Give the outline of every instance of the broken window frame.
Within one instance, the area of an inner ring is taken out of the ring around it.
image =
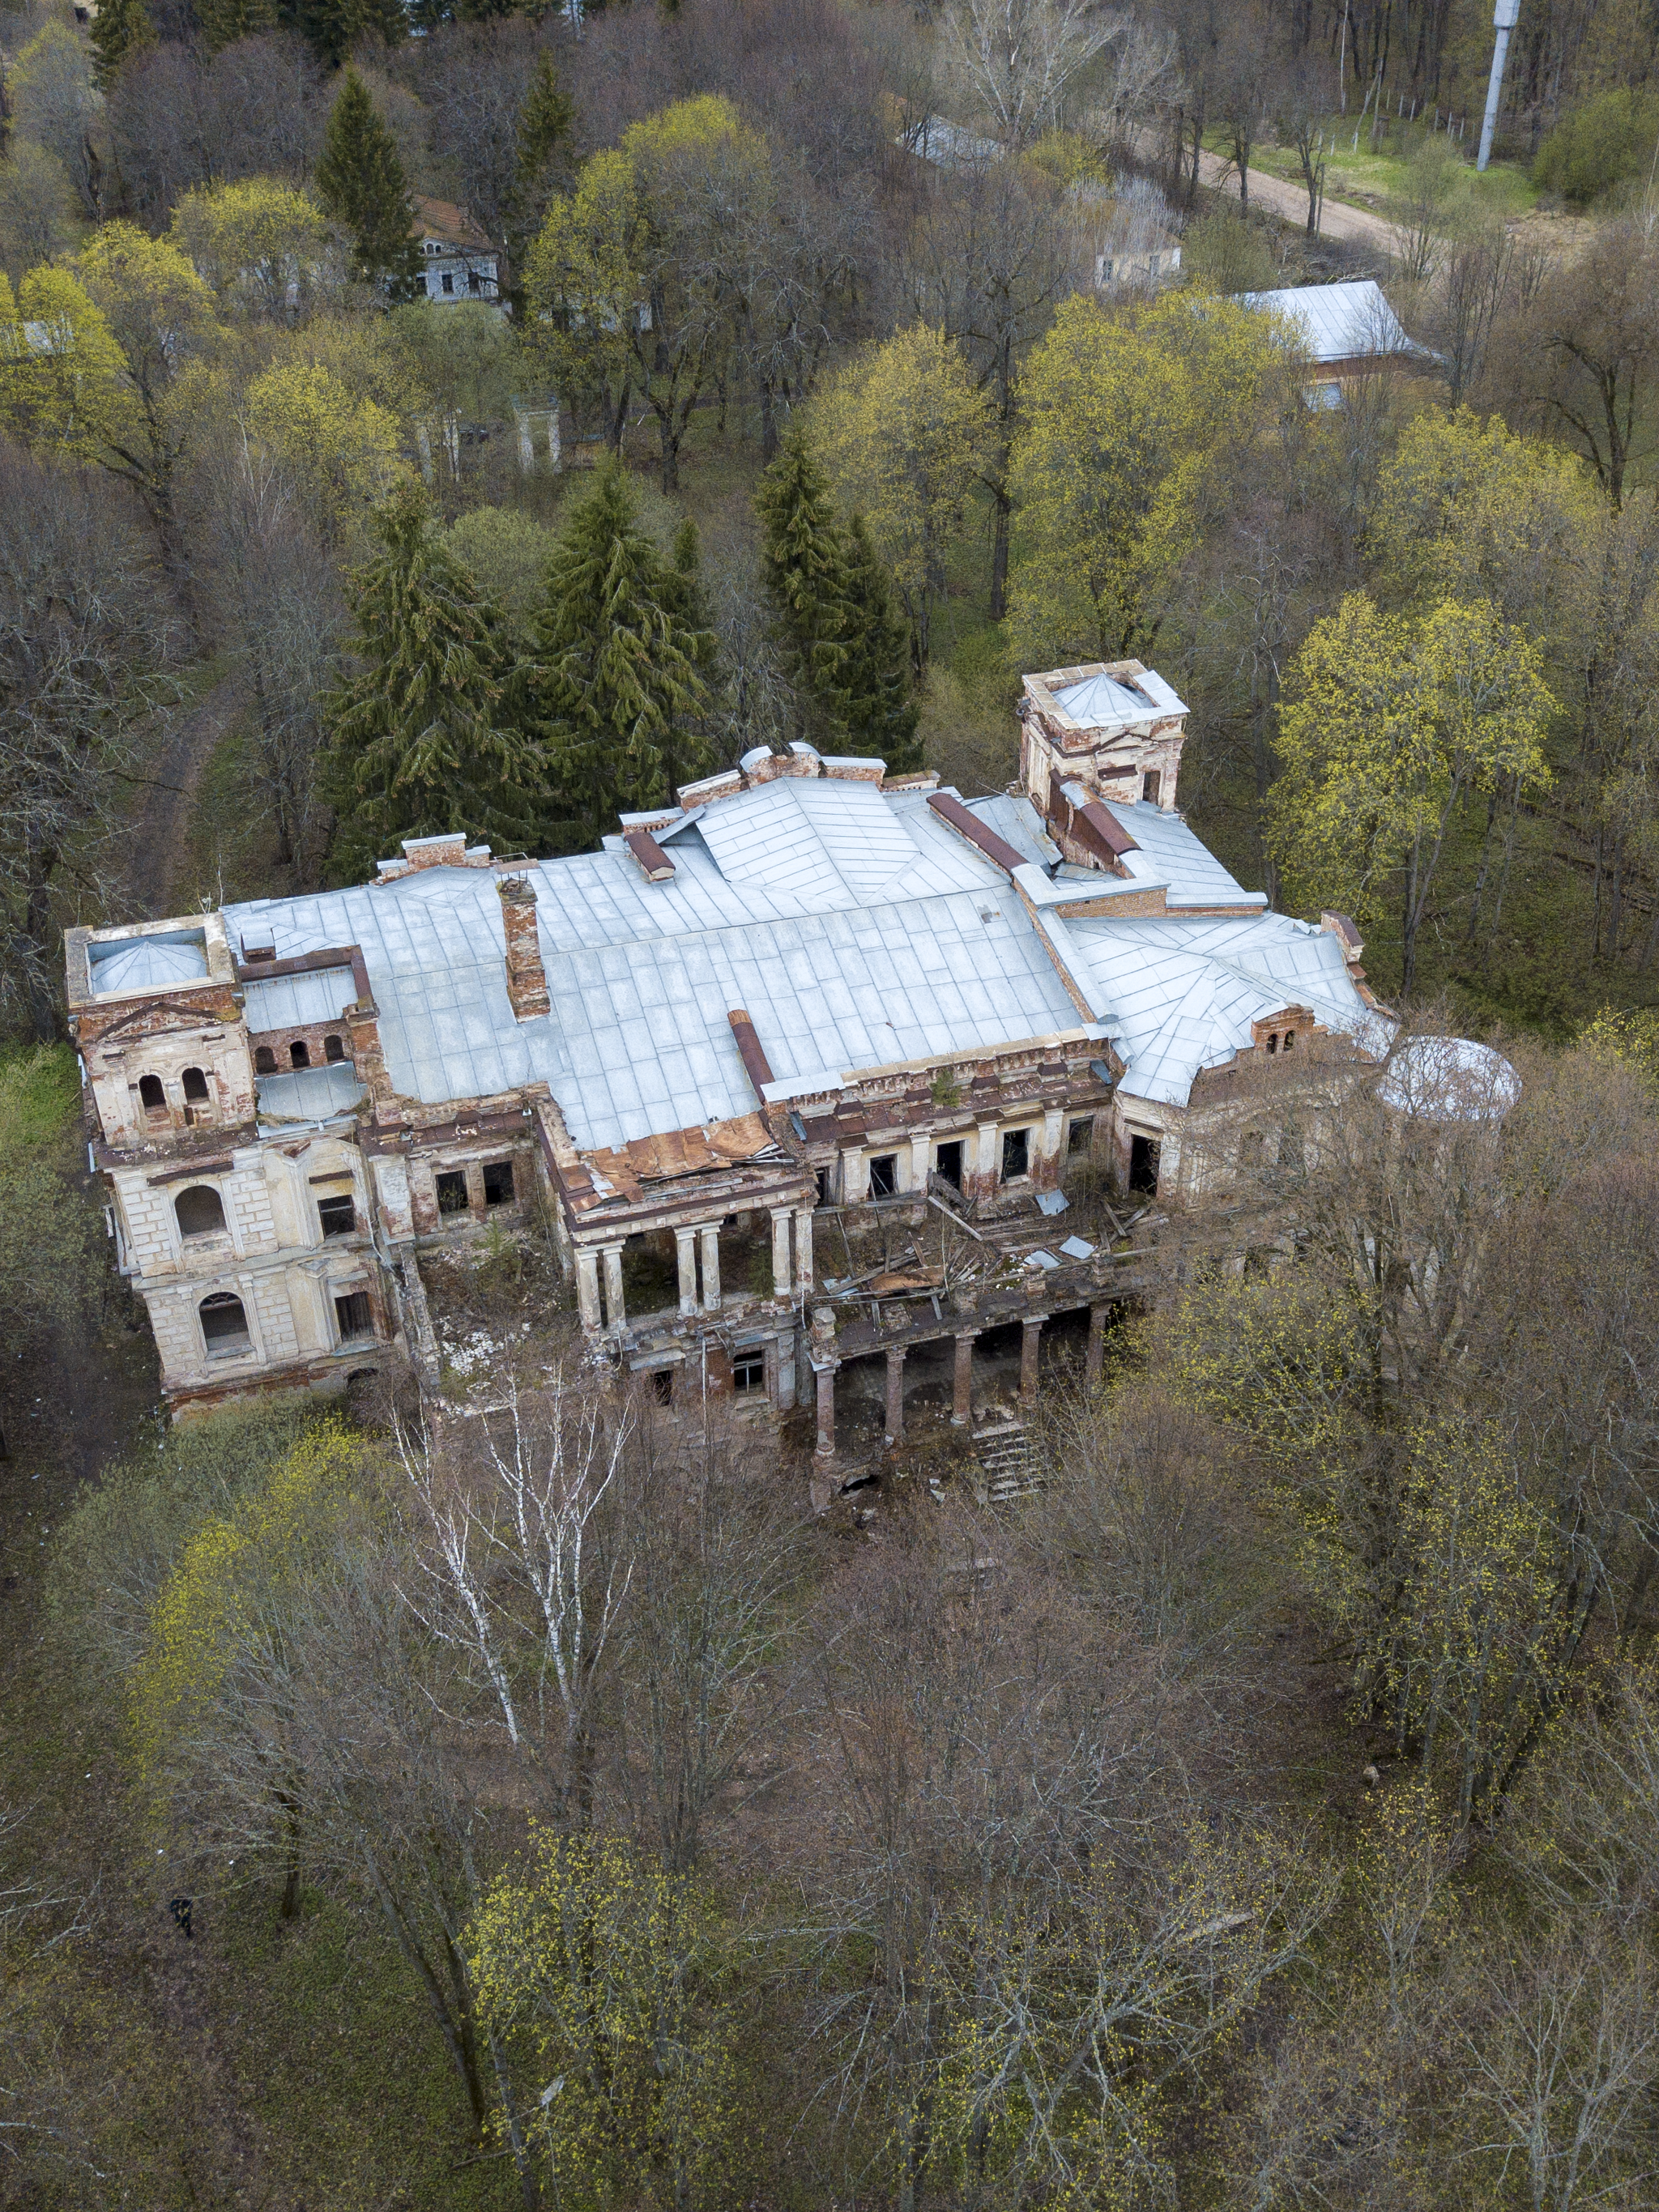
[[[342,1346],[375,1336],[375,1328],[373,1303],[367,1289],[359,1287],[336,1293],[333,1300],[338,1344]]]
[[[898,1155],[894,1152],[872,1157],[869,1161],[868,1194],[871,1199],[898,1196]]]
[[[1029,1177],[1031,1170],[1031,1129],[1028,1125],[1002,1132],[1001,1181],[1006,1183]]]
[[[196,1312],[203,1339],[205,1356],[209,1359],[245,1357],[254,1350],[244,1300],[234,1293],[216,1292],[199,1301]],[[228,1326],[210,1325],[208,1315],[223,1317]],[[240,1319],[232,1319],[232,1309]]]
[[[359,1226],[354,1195],[349,1192],[338,1192],[319,1197],[317,1206],[320,1231],[324,1240],[355,1233]]]

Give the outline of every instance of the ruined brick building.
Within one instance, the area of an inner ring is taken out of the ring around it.
[[[735,1390],[784,1409],[817,1395],[823,1453],[836,1449],[836,1375],[850,1359],[885,1359],[890,1437],[902,1422],[904,1361],[933,1352],[949,1362],[957,1419],[968,1418],[976,1337],[1017,1317],[1034,1378],[1041,1329],[1054,1316],[1103,1311],[1114,1296],[1107,1255],[1056,1222],[1009,1279],[851,1321],[814,1297],[817,1225],[932,1200],[970,1223],[1022,1219],[1045,1232],[1067,1164],[1106,1163],[1131,1190],[1179,1182],[1184,1117],[1251,1055],[1378,1048],[1352,924],[1290,920],[1233,880],[1176,811],[1186,708],[1160,678],[1131,660],[1025,678],[1018,781],[1005,795],[967,801],[927,776],[887,780],[879,761],[757,751],[657,811],[627,817],[596,854],[503,862],[453,836],[411,841],[364,886],[69,934],[68,989],[121,1266],[149,1310],[175,1412],[265,1386],[332,1389],[400,1345],[420,1360],[432,1343],[416,1256],[490,1222],[545,1212],[592,1341],[672,1402],[689,1388]]]

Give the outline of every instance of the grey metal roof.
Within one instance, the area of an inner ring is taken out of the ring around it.
[[[1419,350],[1407,334],[1375,280],[1357,280],[1324,286],[1294,287],[1237,295],[1239,304],[1254,308],[1277,310],[1292,325],[1303,347],[1315,362],[1323,363],[1394,353],[1414,354]]]
[[[252,1035],[315,1025],[337,1018],[359,994],[349,964],[341,967],[252,981],[246,986],[246,1018]]]
[[[1057,704],[1074,721],[1084,727],[1107,727],[1127,721],[1163,714],[1185,714],[1185,705],[1167,682],[1152,671],[1145,671],[1130,684],[1103,672],[1052,694]]]
[[[520,1023],[507,1001],[495,870],[430,867],[385,884],[228,908],[227,927],[288,957],[351,942],[363,949],[390,1078],[398,1091],[431,1105],[499,1094],[538,1080],[550,1084],[579,1147],[605,1147],[750,1113],[757,1103],[726,1018],[738,1006],[748,1011],[778,1084],[934,1055],[966,1054],[1079,1027],[1081,1018],[1055,963],[1092,960],[1102,1005],[1136,997],[1145,949],[1123,962],[1093,951],[1101,937],[1148,925],[1058,919],[1049,908],[1079,889],[1028,865],[1019,876],[1043,910],[1040,928],[1005,875],[940,820],[919,791],[884,793],[867,781],[786,777],[709,805],[672,827],[673,878],[652,884],[616,837],[599,852],[514,866],[534,885],[551,1012]],[[1178,820],[1146,807],[1114,808],[1170,883],[1171,899],[1245,896]],[[311,1112],[306,1078],[338,1075],[326,1067],[261,1079],[270,1112]],[[1036,815],[1024,802],[975,801],[1009,825],[1036,851]],[[1229,923],[1242,945],[1262,922]],[[1083,889],[1104,889],[1119,879],[1094,876]]]
[[[115,996],[190,981],[207,975],[209,969],[204,945],[198,938],[145,936],[89,947],[89,981],[97,996]]]
[[[1318,927],[1281,915],[1266,913],[1239,917],[1073,918],[1067,925],[1073,949],[1112,1007],[1108,1026],[1126,1066],[1122,1091],[1152,1101],[1185,1105],[1198,1073],[1225,1063],[1252,1042],[1251,1024],[1292,1004],[1306,1005],[1322,1023],[1378,1048],[1386,1040],[1389,1026],[1360,1000],[1335,939]]]
[[[258,1116],[263,1121],[322,1121],[350,1110],[365,1094],[366,1088],[349,1063],[341,1062],[257,1078],[255,1083]]]

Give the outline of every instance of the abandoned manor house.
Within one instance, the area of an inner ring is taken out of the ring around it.
[[[884,1363],[886,1437],[902,1432],[906,1371],[933,1362],[956,1423],[972,1421],[976,1342],[999,1330],[1019,1346],[1022,1393],[1034,1389],[1043,1328],[1066,1321],[1092,1363],[1119,1287],[1114,1252],[1067,1230],[1063,1183],[1082,1166],[1136,1203],[1181,1184],[1183,1124],[1267,1054],[1373,1060],[1389,1033],[1365,988],[1352,923],[1286,918],[1231,878],[1176,811],[1186,708],[1164,681],[1132,659],[1024,678],[1018,780],[1004,795],[966,800],[928,775],[889,780],[879,760],[759,750],[573,858],[504,861],[453,835],[410,841],[363,886],[68,934],[68,997],[120,1267],[148,1308],[175,1414],[262,1388],[336,1389],[398,1350],[432,1376],[438,1355],[416,1257],[536,1212],[550,1224],[590,1343],[671,1404],[710,1391],[817,1411],[819,1456],[836,1457],[837,1377],[860,1361]],[[927,1224],[974,1259],[951,1279],[893,1269],[846,1295],[855,1237],[884,1219]]]

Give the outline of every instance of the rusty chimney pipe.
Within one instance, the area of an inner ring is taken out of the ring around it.
[[[507,996],[515,1018],[521,1021],[550,1013],[550,1001],[538,933],[536,891],[527,878],[509,876],[497,882],[503,918]]]

